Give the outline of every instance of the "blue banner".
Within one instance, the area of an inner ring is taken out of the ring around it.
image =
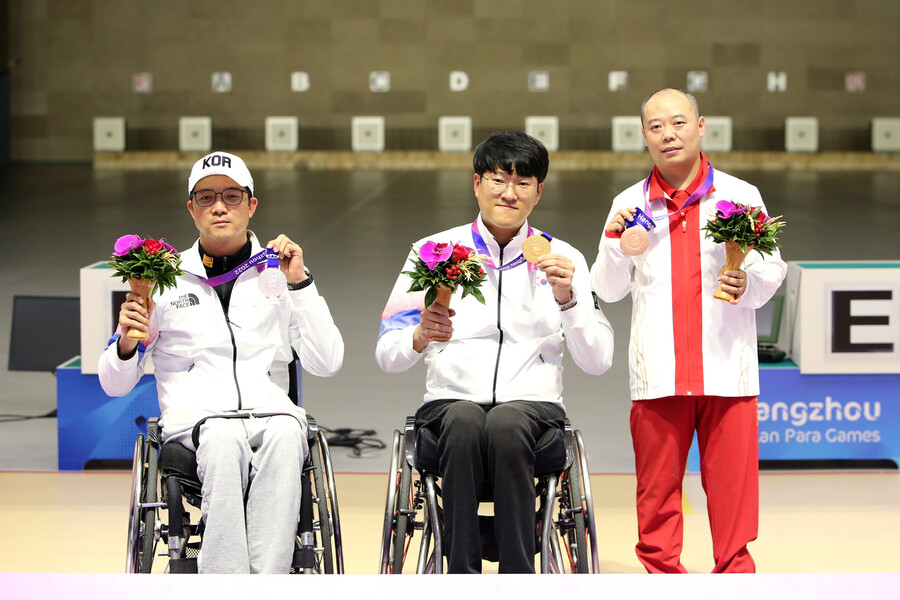
[[[802,374],[794,363],[787,361],[776,366],[760,368],[759,425],[759,460],[876,460],[889,459],[900,465],[900,374]],[[699,471],[699,455],[695,442],[689,455],[688,471]]]
[[[837,374],[801,375],[798,368],[762,368],[760,372],[759,422],[760,460],[890,459],[900,463],[900,374]]]

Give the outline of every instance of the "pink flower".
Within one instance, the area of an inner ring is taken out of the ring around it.
[[[144,242],[138,235],[130,234],[121,237],[116,241],[113,256],[126,256],[131,251],[140,248]]]
[[[419,257],[423,260],[430,270],[434,270],[435,266],[440,262],[446,260],[451,257],[453,250],[453,245],[446,243],[437,243],[430,241],[423,244],[419,251]]]
[[[723,200],[716,203],[715,207],[718,213],[725,219],[727,219],[736,214],[744,212],[745,207],[739,204],[727,200]]]
[[[167,243],[166,243],[164,238],[161,238],[159,241],[166,250],[174,254],[178,254],[178,251],[173,247]]]

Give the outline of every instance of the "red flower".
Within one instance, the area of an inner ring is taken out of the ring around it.
[[[470,248],[456,244],[453,249],[452,262],[457,263],[463,261],[467,259],[472,251]]]
[[[148,255],[152,255],[156,254],[164,248],[163,244],[160,241],[148,238],[144,243],[144,247]]]

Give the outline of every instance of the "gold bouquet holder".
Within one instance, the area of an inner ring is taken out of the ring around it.
[[[747,254],[753,249],[753,245],[748,245],[747,250],[743,251],[738,243],[733,241],[725,241],[726,255],[726,261],[722,271],[739,270]],[[734,300],[734,296],[722,290],[721,283],[714,294],[715,298],[726,301],[730,301]]]
[[[128,280],[132,292],[142,298],[144,308],[149,310],[149,300],[156,281],[138,278],[132,278]],[[138,340],[147,340],[149,337],[148,333],[134,328],[130,328],[126,335],[129,339]]]

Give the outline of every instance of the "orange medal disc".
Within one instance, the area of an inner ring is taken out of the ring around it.
[[[524,243],[522,253],[526,260],[531,263],[536,264],[542,256],[550,253],[551,249],[551,244],[549,240],[542,235],[532,235],[527,238]]]

